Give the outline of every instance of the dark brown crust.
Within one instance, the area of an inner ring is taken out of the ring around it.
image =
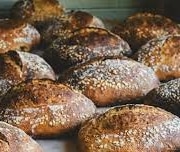
[[[33,24],[36,22],[41,21],[48,20],[46,19],[54,18],[58,17],[62,15],[64,11],[64,8],[59,3],[57,0],[19,0],[12,6],[11,11],[11,17],[16,20],[24,20],[29,22]]]
[[[76,127],[86,120],[93,116],[95,112],[95,107],[91,100],[82,95],[71,90],[67,87],[61,84],[48,80],[33,80],[26,82],[19,85],[10,90],[2,100],[0,106],[0,114],[1,112],[0,120],[4,121],[20,128],[30,135],[37,137],[48,137],[57,136],[65,132],[67,132]]]
[[[0,151],[3,152],[43,152],[43,151],[39,145],[31,138],[21,130],[6,123],[2,122],[0,122]]]
[[[52,19],[45,21],[38,29],[40,32],[44,43],[50,43],[57,38],[62,38],[62,39],[70,34],[70,32],[80,28],[87,27],[93,27],[104,28],[104,25],[102,21],[98,18],[86,12],[78,11],[73,11],[64,15],[60,18]]]
[[[36,55],[30,53],[15,51],[9,51],[8,53],[2,54],[0,56],[0,96],[1,96],[7,92],[11,87],[18,84],[19,83],[28,79],[41,79],[45,78],[54,80],[56,79],[54,71],[52,69],[43,59]]]
[[[59,77],[59,81],[84,94],[98,105],[102,106],[115,103],[118,101],[119,103],[128,102],[134,102],[129,100],[131,100],[139,98],[147,94],[151,90],[159,85],[159,81],[156,76],[154,72],[149,68],[135,61],[122,57],[108,57],[104,58],[97,58],[84,64],[80,65],[76,67],[72,68]]]
[[[81,152],[103,152],[101,151],[114,152],[155,152],[159,151],[167,152],[171,151],[171,152],[175,151],[180,150],[180,118],[177,117],[161,109],[149,106],[141,105],[124,105],[126,106],[118,107],[114,108],[99,116],[89,121],[83,125],[79,133],[79,140]]]
[[[139,49],[137,53],[134,56],[135,60],[136,60],[150,67],[152,67],[155,72],[160,80],[167,80],[171,79],[178,78],[180,77],[180,35],[167,35],[169,36],[164,36],[160,38],[156,38],[150,41]]]
[[[180,83],[180,78],[178,79],[172,80],[166,83],[162,84],[157,88],[152,90],[144,99],[144,103],[147,104],[151,105],[158,106],[167,110],[179,116],[180,116]]]
[[[124,24],[125,25],[122,25],[115,27],[112,31],[120,36],[128,42],[133,50],[136,51],[143,45],[151,39],[159,37],[163,35],[174,34],[180,34],[180,29],[178,25],[169,19],[163,16],[155,14],[147,13],[138,13],[134,15],[133,15],[126,20]]]
[[[30,51],[32,48],[37,46],[40,42],[40,35],[38,31],[32,26],[28,24],[25,23],[25,24],[16,23],[16,21],[6,20],[1,20],[0,23],[0,53],[4,53],[9,51],[10,50],[17,50]]]
[[[97,57],[114,56],[126,55],[131,54],[131,50],[128,44],[118,36],[112,33],[107,30],[99,28],[87,27],[86,28],[82,28],[71,33],[68,37],[63,40],[61,38],[54,41],[50,47],[46,52],[45,54],[46,58],[53,67],[55,67],[61,71],[65,70],[70,67],[73,66],[84,63]]]

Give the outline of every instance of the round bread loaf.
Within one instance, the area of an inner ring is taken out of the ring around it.
[[[22,83],[11,89],[1,101],[0,104],[0,120],[4,121],[19,128],[23,130],[28,134],[37,137],[49,137],[56,136],[74,129],[83,122],[93,116],[96,109],[92,101],[87,98],[83,95],[75,92],[71,90],[67,87],[61,84],[48,80],[32,80],[27,82]]]
[[[61,82],[82,93],[97,104],[97,105],[102,106],[116,103],[117,101],[121,104],[125,102],[125,103],[134,102],[133,100],[141,97],[147,94],[151,90],[159,85],[159,81],[152,69],[137,62],[123,57],[116,57],[112,58],[111,57],[107,58],[96,58],[96,59],[71,69],[62,74],[59,79]]]
[[[36,29],[32,26],[29,24],[24,24],[16,23],[16,21],[8,20],[0,20],[0,53],[4,53],[10,50],[19,50],[28,51],[39,44],[40,42],[40,35]]]
[[[167,35],[169,36],[165,36],[158,38],[156,38],[150,41],[139,49],[139,51],[134,55],[134,59],[152,68],[155,72],[160,80],[167,80],[175,78],[180,78],[180,35]]]
[[[131,16],[125,21],[124,25],[120,25],[118,28],[118,26],[112,29],[113,32],[117,34],[128,42],[133,50],[133,51],[137,51],[140,47],[150,40],[154,38],[155,38],[159,37],[163,35],[174,34],[180,34],[180,29],[178,25],[168,18],[165,17],[157,14],[145,13],[138,13],[136,14]]]
[[[11,10],[11,14],[10,17],[17,20],[22,20],[27,21],[32,24],[36,24],[36,22],[39,22],[47,20],[51,18],[55,18],[60,16],[64,13],[64,9],[62,5],[56,0],[19,0],[12,6]]]
[[[146,104],[155,105],[153,106],[158,106],[167,110],[179,116],[180,116],[180,78],[178,79],[172,80],[166,83],[162,84],[157,88],[154,89],[149,93],[147,95],[144,99],[144,103]]]
[[[43,44],[44,45],[50,44],[51,42],[57,38],[62,38],[62,39],[70,34],[70,32],[71,32],[77,29],[85,27],[93,27],[104,28],[104,25],[102,21],[98,18],[86,12],[78,11],[73,11],[64,15],[63,17],[54,19],[48,20],[38,27],[39,32],[41,33]]]
[[[16,85],[21,82],[30,79],[45,79],[43,78],[55,80],[56,79],[55,74],[51,67],[40,57],[36,55],[30,53],[24,52],[14,51],[10,51],[4,54],[0,54],[0,96],[1,96],[7,92],[12,86]]]
[[[56,39],[45,53],[45,58],[56,71],[63,71],[69,68],[69,67],[84,63],[96,57],[112,56],[127,55],[131,53],[131,50],[127,42],[126,42],[119,37],[119,36],[115,35],[107,30],[99,28],[85,27],[87,28],[82,28],[73,32],[71,35],[63,40],[60,38],[61,39]]]
[[[168,151],[174,152],[180,150],[180,119],[174,115],[161,109],[149,106],[141,105],[124,105],[126,106],[118,107],[114,108],[99,116],[89,121],[83,125],[79,133],[80,152],[85,152],[136,152],[170,152]]]
[[[41,152],[43,151],[39,145],[30,137],[23,131],[4,122],[0,122],[0,151],[3,152]]]

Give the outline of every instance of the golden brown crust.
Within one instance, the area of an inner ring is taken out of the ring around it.
[[[68,37],[63,40],[61,38],[54,41],[50,47],[45,53],[45,57],[50,64],[56,69],[60,71],[63,71],[72,66],[73,66],[84,63],[97,57],[114,56],[119,56],[123,54],[126,55],[131,53],[131,50],[129,46],[126,42],[116,35],[115,35],[107,30],[99,28],[85,27],[87,28],[82,28],[71,33]]]
[[[40,146],[37,143],[21,130],[6,123],[2,122],[0,122],[0,151],[3,152],[42,152],[42,150]]]
[[[16,2],[11,9],[11,16],[13,19],[20,20],[24,20],[29,22],[33,24],[36,22],[40,21],[44,21],[51,18],[55,18],[60,16],[63,14],[64,10],[64,8],[59,3],[57,0],[20,0]]]
[[[177,117],[161,109],[149,106],[141,105],[124,105],[126,106],[118,107],[114,108],[99,116],[89,121],[83,125],[79,133],[79,139],[80,147],[82,152],[104,152],[102,151],[111,152],[155,152],[160,151],[167,152],[172,151],[172,152],[180,149],[180,118]]]
[[[11,87],[18,84],[19,83],[28,79],[41,79],[45,78],[54,80],[56,79],[54,71],[52,69],[43,59],[36,55],[29,53],[25,52],[13,51],[9,51],[8,53],[2,54],[0,56],[0,96],[1,96],[7,92]]]
[[[134,56],[135,59],[140,62],[152,68],[155,72],[160,80],[167,80],[180,77],[180,35],[167,35],[169,36],[164,36],[160,38],[156,38],[150,41],[139,49],[137,53]]]
[[[146,97],[144,97],[144,103],[147,104],[151,105],[158,106],[167,110],[179,116],[180,116],[180,110],[179,112],[180,106],[180,78],[178,79],[172,80],[166,83],[162,84],[157,88],[153,89],[152,91],[148,93]]]
[[[53,82],[49,80],[33,80],[26,82],[19,85],[10,90],[2,100],[0,106],[0,114],[1,112],[0,120],[4,121],[20,128],[30,135],[38,137],[46,137],[57,136],[72,129],[76,127],[84,121],[92,117],[95,112],[95,107],[91,100],[82,95],[71,90],[67,87],[61,84]]]
[[[125,21],[124,25],[122,25],[115,27],[112,31],[120,36],[128,42],[133,50],[136,51],[143,45],[151,39],[159,37],[163,35],[174,34],[180,34],[180,29],[178,25],[169,19],[163,16],[157,14],[145,13],[138,13],[136,14],[131,16]]]
[[[100,19],[95,16],[94,16],[89,13],[81,11],[74,11],[68,14],[69,18],[69,19],[74,29],[76,29],[86,27],[93,27],[104,28],[104,24],[103,23]]]
[[[39,44],[40,42],[40,35],[36,29],[32,26],[28,24],[25,23],[25,24],[16,23],[16,21],[8,20],[1,20],[0,23],[0,53],[4,53],[9,51],[10,50],[19,50],[28,51]]]
[[[42,38],[43,41],[46,45],[50,43],[57,38],[62,38],[62,39],[70,34],[70,32],[71,32],[77,29],[85,27],[93,27],[104,28],[104,25],[102,21],[98,18],[86,12],[78,11],[73,11],[66,14],[59,18],[53,19],[48,20],[38,27],[39,32],[40,31]]]
[[[92,100],[98,105],[102,106],[115,103],[118,101],[120,103],[126,102],[130,102],[134,99],[139,98],[145,95],[151,90],[159,85],[159,81],[156,76],[154,72],[149,68],[135,61],[122,57],[123,58],[117,57],[109,57],[107,58],[98,58],[76,67],[69,70],[62,75],[59,79],[61,82],[82,93]]]

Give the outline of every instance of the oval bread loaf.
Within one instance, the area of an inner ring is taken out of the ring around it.
[[[7,92],[12,86],[16,85],[21,82],[30,79],[50,79],[55,80],[56,78],[55,74],[51,67],[40,57],[36,55],[30,53],[17,51],[10,51],[4,54],[0,54],[0,96],[1,96]]]
[[[56,69],[58,69],[55,71],[63,71],[72,66],[73,66],[84,63],[97,57],[116,56],[124,55],[128,55],[131,54],[131,50],[127,42],[126,42],[116,35],[115,35],[107,30],[99,28],[85,27],[87,28],[82,28],[73,32],[72,33],[71,35],[63,40],[60,38],[61,39],[56,39],[52,44],[49,49],[46,50],[45,55],[46,60]]]
[[[180,116],[180,77],[179,79],[175,79],[170,81],[166,83],[161,84],[159,87],[154,89],[148,93],[146,97],[144,97],[144,103],[147,104],[151,105],[158,106],[167,110],[179,116]]]
[[[11,18],[15,19],[16,20],[21,20],[29,22],[27,23],[35,24],[38,22],[44,21],[52,18],[56,18],[60,16],[64,13],[64,9],[62,5],[56,0],[18,0],[12,7],[10,13],[11,11]]]
[[[131,100],[133,100],[141,97],[147,94],[151,90],[159,86],[159,81],[152,69],[137,62],[127,58],[123,57],[110,57],[106,58],[97,58],[91,61],[76,67],[70,69],[60,76],[59,81],[84,94],[98,105],[102,106],[111,104],[135,102]]]
[[[11,89],[3,98],[0,103],[0,120],[8,123],[24,130],[26,133],[35,137],[51,137],[60,135],[74,129],[83,122],[93,116],[96,110],[96,109],[92,101],[87,98],[83,95],[75,92],[71,90],[67,87],[61,84],[48,80],[32,80],[27,82],[22,83]]]
[[[160,80],[165,81],[167,80],[176,78],[180,78],[180,35],[169,35],[167,36],[163,36],[159,38],[156,38],[150,41],[139,49],[137,53],[134,55],[134,59],[152,68],[155,72]]]
[[[133,50],[133,51],[137,51],[141,46],[147,43],[151,39],[160,37],[164,35],[173,34],[180,34],[180,28],[178,25],[168,18],[165,17],[157,14],[147,13],[136,13],[128,18],[125,22],[124,25],[122,25],[115,27],[112,31],[121,37],[128,42]]]
[[[40,35],[38,31],[31,25],[26,23],[17,23],[16,21],[10,20],[1,20],[0,23],[0,53],[4,53],[9,51],[10,50],[17,50],[30,51],[32,48],[37,46],[40,42]]]
[[[174,152],[180,150],[180,118],[172,114],[161,109],[149,106],[141,105],[124,105],[126,106],[117,107],[113,108],[105,113],[85,123],[80,130],[79,134],[79,138],[80,150],[82,152],[141,152]]]
[[[4,122],[0,122],[0,151],[3,152],[43,152],[43,151],[39,145],[30,137],[23,131]]]
[[[66,37],[73,31],[80,28],[87,27],[93,27],[104,28],[104,24],[103,23],[100,19],[95,16],[94,16],[89,13],[81,11],[73,11],[63,15],[63,16],[59,18],[53,19],[48,20],[38,27],[38,31],[39,31],[42,37],[43,45],[46,46],[52,42],[54,40],[57,38],[61,38],[62,39]]]

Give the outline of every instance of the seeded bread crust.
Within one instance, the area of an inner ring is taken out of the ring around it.
[[[151,105],[158,106],[167,110],[179,116],[180,116],[180,110],[179,112],[180,106],[180,78],[178,79],[172,80],[166,83],[161,84],[158,88],[153,89],[144,99],[144,103],[147,104]]]
[[[19,0],[12,6],[11,11],[11,15],[10,15],[13,19],[26,21],[32,24],[36,24],[36,22],[39,22],[47,20],[53,18],[57,18],[61,16],[64,12],[64,9],[62,5],[56,0]]]
[[[160,80],[167,80],[176,78],[180,78],[180,35],[170,35],[159,38],[156,38],[150,41],[139,49],[137,53],[134,55],[134,59],[152,68],[155,72]]]
[[[51,43],[51,42],[57,38],[62,39],[63,39],[69,35],[72,31],[85,27],[91,27],[104,28],[104,25],[102,21],[98,18],[86,12],[80,11],[73,11],[63,15],[62,17],[54,19],[50,19],[46,21],[39,27],[38,26],[38,31],[40,31],[42,38],[43,43],[46,43],[42,45],[46,45]]]
[[[123,57],[109,57],[105,58],[97,58],[84,64],[78,66],[70,69],[63,74],[59,77],[59,81],[68,86],[84,94],[98,105],[101,106],[118,103],[124,103],[135,102],[131,100],[133,100],[141,97],[147,94],[151,90],[159,86],[159,81],[152,69],[137,62],[127,58]]]
[[[141,105],[127,105],[119,107],[113,108],[105,113],[85,123],[80,130],[79,135],[80,152],[122,152],[155,152],[160,151],[167,152],[171,151],[171,152],[180,150],[180,119],[174,115],[161,109],[149,106]]]
[[[123,40],[118,36],[112,33],[107,30],[99,28],[85,27],[87,28],[82,28],[75,31],[66,38],[63,41],[61,38],[54,41],[50,47],[45,53],[45,57],[46,59],[52,66],[53,67],[61,72],[69,68],[69,67],[84,63],[97,57],[115,56],[119,56],[123,54],[126,55],[131,54],[131,50],[128,44],[128,43]]]
[[[141,46],[145,44],[150,40],[154,38],[160,37],[164,35],[175,34],[180,34],[180,28],[178,25],[168,18],[165,17],[157,14],[145,13],[138,13],[136,14],[131,16],[125,21],[124,25],[122,25],[115,27],[112,31],[121,37],[128,42],[133,50],[133,51],[137,51]]]
[[[17,51],[10,51],[8,52],[0,55],[0,96],[4,95],[11,87],[18,84],[23,81],[30,79],[44,79],[44,78],[48,79],[55,80],[56,78],[54,71],[52,69],[43,59],[36,55],[30,53]]]
[[[0,151],[3,152],[43,152],[43,151],[39,145],[30,137],[23,131],[4,122],[0,122]]]
[[[18,85],[9,91],[4,98],[0,101],[0,120],[6,122],[19,128],[23,130],[28,134],[35,137],[50,137],[57,136],[74,129],[83,122],[93,116],[96,110],[95,106],[94,106],[93,102],[84,96],[71,90],[67,87],[59,83],[54,82],[49,80],[30,80],[32,81],[25,82]]]
[[[17,50],[30,51],[32,48],[37,46],[40,42],[40,35],[38,31],[32,26],[29,24],[23,23],[16,23],[16,21],[8,20],[0,20],[0,53],[4,53],[7,52],[11,50]]]

